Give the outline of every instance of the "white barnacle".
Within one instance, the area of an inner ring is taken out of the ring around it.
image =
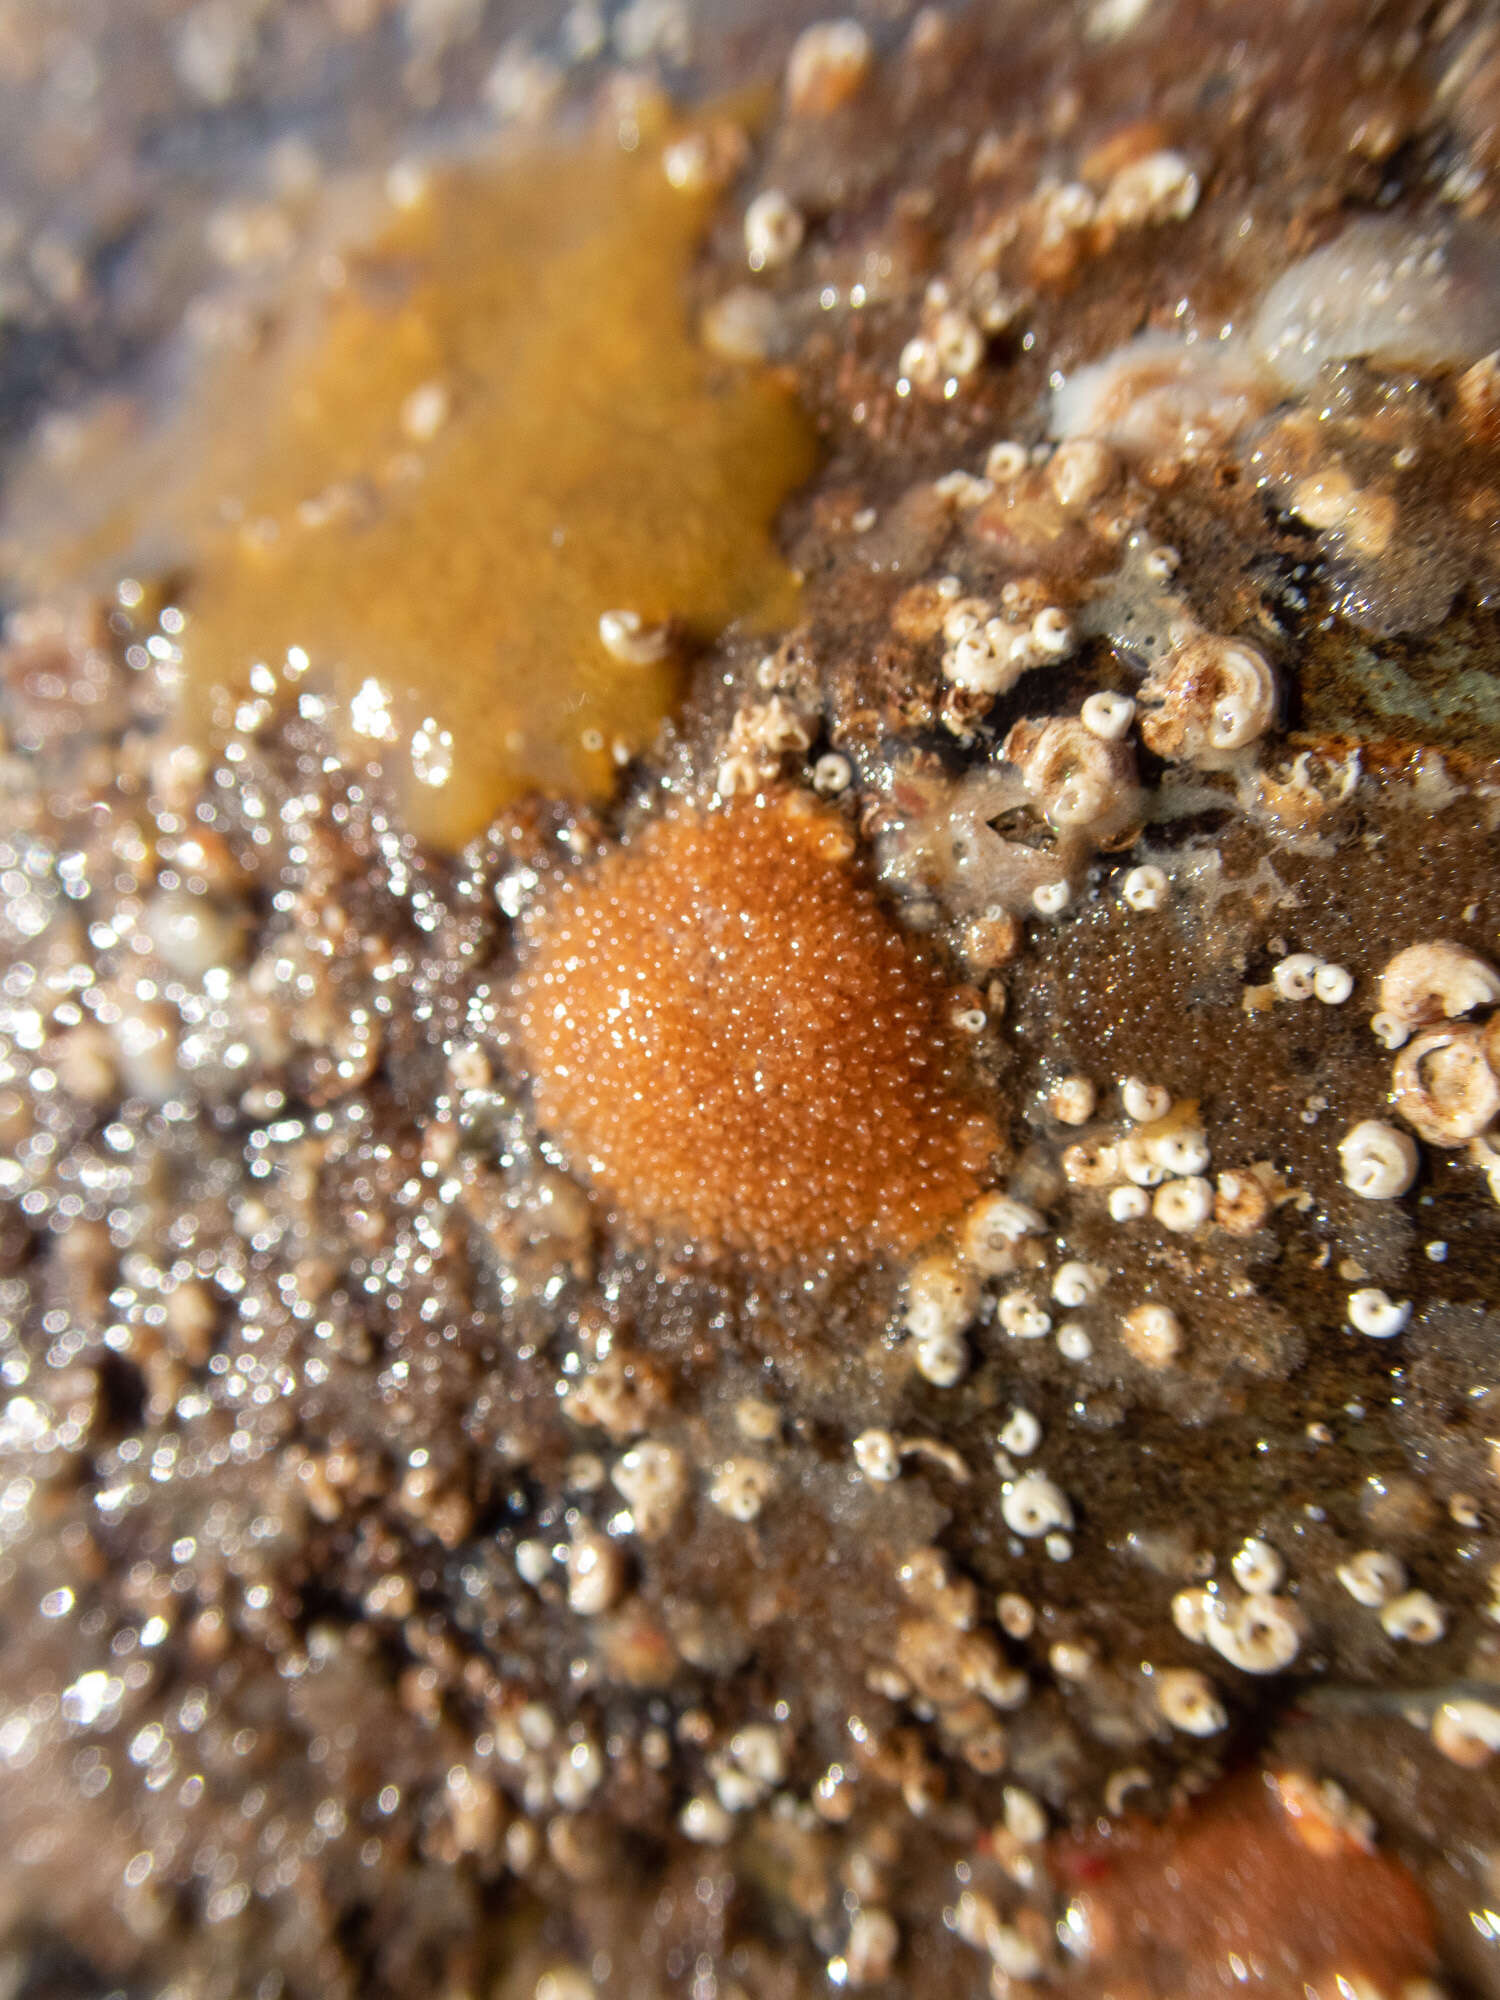
[[[1176,1668],[1163,1671],[1156,1676],[1155,1689],[1157,1706],[1162,1716],[1173,1728],[1194,1736],[1209,1736],[1227,1727],[1227,1711],[1206,1675],[1195,1669]]]
[[[899,1476],[901,1468],[900,1452],[895,1437],[888,1431],[880,1429],[869,1429],[858,1435],[853,1442],[853,1453],[860,1472],[873,1483],[890,1483]]]
[[[1093,735],[1077,718],[1055,717],[1018,721],[1001,746],[1003,758],[1017,766],[1029,796],[1050,825],[1062,833],[1085,835],[1098,846],[1121,834],[1134,821],[1140,803],[1133,755],[1127,742],[1107,742]]]
[[[1028,1340],[1042,1338],[1052,1330],[1052,1319],[1029,1292],[1018,1290],[1006,1294],[1000,1301],[997,1313],[998,1320],[1003,1329],[1014,1337]]]
[[[1169,1175],[1200,1176],[1210,1162],[1211,1155],[1205,1132],[1199,1127],[1181,1126],[1174,1130],[1151,1136],[1147,1142],[1151,1156]]]
[[[1212,1593],[1201,1587],[1194,1586],[1179,1590],[1171,1601],[1171,1615],[1176,1629],[1194,1644],[1207,1644],[1209,1624],[1216,1614],[1216,1601]]]
[[[1099,690],[1085,698],[1080,709],[1080,720],[1090,733],[1107,742],[1119,742],[1127,736],[1135,718],[1136,704],[1130,696],[1105,690]]]
[[[915,1263],[907,1273],[905,1324],[908,1332],[919,1342],[949,1339],[963,1332],[973,1318],[978,1300],[978,1279],[955,1258],[944,1252],[934,1252]]]
[[[1282,1671],[1291,1665],[1300,1651],[1302,1634],[1300,1617],[1290,1601],[1270,1594],[1248,1596],[1233,1604],[1215,1599],[1216,1611],[1208,1623],[1206,1634],[1209,1645],[1232,1665],[1252,1674],[1268,1674]]]
[[[945,378],[962,379],[973,373],[983,358],[985,347],[984,336],[967,313],[951,308],[939,314],[932,327],[930,337],[939,375]]]
[[[1125,1183],[1110,1190],[1107,1200],[1107,1209],[1111,1219],[1118,1223],[1127,1223],[1143,1219],[1150,1211],[1150,1197],[1145,1189],[1132,1183]]]
[[[688,1839],[697,1843],[709,1845],[723,1845],[731,1839],[734,1829],[732,1816],[716,1798],[700,1795],[689,1799],[679,1814],[678,1825]]]
[[[789,262],[801,246],[805,228],[802,215],[781,190],[767,189],[753,199],[745,213],[744,237],[749,267],[755,271],[775,269]]]
[[[1169,882],[1164,870],[1153,864],[1144,864],[1131,869],[1125,874],[1121,886],[1122,899],[1131,910],[1142,913],[1157,911],[1165,905],[1169,891]]]
[[[998,1436],[999,1446],[1014,1457],[1028,1457],[1039,1447],[1042,1436],[1042,1427],[1038,1418],[1028,1409],[1017,1405],[1010,1413]]]
[[[1142,1132],[1132,1132],[1121,1141],[1119,1147],[1119,1164],[1127,1179],[1140,1188],[1151,1188],[1159,1185],[1167,1176],[1167,1169],[1157,1157],[1152,1143]]]
[[[1243,1591],[1252,1596],[1271,1594],[1279,1588],[1285,1577],[1285,1564],[1277,1551],[1261,1537],[1249,1537],[1231,1559],[1231,1571]]]
[[[1029,464],[1029,454],[1024,444],[1010,440],[1003,440],[991,446],[985,461],[985,474],[995,485],[1011,483],[1025,473]]]
[[[1121,1101],[1126,1117],[1136,1124],[1154,1123],[1165,1117],[1171,1109],[1172,1101],[1170,1093],[1164,1086],[1149,1083],[1140,1078],[1131,1076],[1121,1080]]]
[[[598,623],[599,639],[611,658],[622,664],[640,666],[656,665],[665,658],[670,648],[670,628],[664,623],[648,624],[637,610],[617,609],[601,613]]]
[[[1092,1339],[1083,1325],[1075,1320],[1063,1323],[1056,1331],[1056,1344],[1062,1359],[1081,1364],[1091,1358],[1093,1351]]]
[[[1030,1472],[1011,1483],[1003,1490],[1001,1506],[1003,1518],[1014,1533],[1026,1538],[1042,1537],[1058,1529],[1070,1529],[1073,1523],[1073,1512],[1066,1495],[1051,1479],[1041,1472]]]
[[[1337,1578],[1354,1600],[1369,1609],[1379,1609],[1405,1588],[1406,1572],[1401,1560],[1390,1552],[1377,1549],[1367,1549],[1358,1552],[1337,1567]]]
[[[1380,1623],[1387,1635],[1393,1639],[1424,1645],[1437,1643],[1446,1633],[1446,1616],[1442,1608],[1428,1593],[1421,1590],[1408,1590],[1387,1601],[1380,1611]]]
[[[874,51],[868,31],[855,19],[843,18],[811,23],[796,39],[788,59],[785,80],[787,107],[797,117],[824,117],[848,104],[858,92],[871,70]]]
[[[1481,1029],[1462,1023],[1451,1026],[1428,1028],[1402,1047],[1392,1068],[1392,1095],[1397,1111],[1423,1139],[1438,1146],[1455,1147],[1481,1134],[1500,1114],[1500,1083],[1489,1063]]]
[[[1464,1768],[1478,1768],[1488,1763],[1500,1747],[1500,1691],[1497,1691],[1497,1702],[1489,1702],[1473,1697],[1463,1697],[1443,1703],[1433,1714],[1430,1725],[1431,1740],[1442,1755]]]
[[[1072,1126],[1084,1125],[1093,1115],[1097,1106],[1097,1089],[1088,1077],[1075,1073],[1060,1078],[1050,1089],[1047,1099],[1047,1107],[1053,1116],[1063,1123]]]
[[[709,1489],[709,1501],[719,1511],[738,1521],[748,1523],[758,1518],[775,1484],[775,1473],[765,1461],[747,1457],[728,1460],[716,1468]]]
[[[1084,507],[1100,499],[1116,482],[1119,476],[1119,461],[1109,446],[1097,438],[1081,436],[1066,440],[1058,445],[1047,465],[1047,478],[1060,505],[1069,510]]]
[[[1272,971],[1271,982],[1279,998],[1289,1001],[1300,1002],[1314,997],[1316,987],[1315,982],[1322,963],[1314,955],[1304,952],[1290,954],[1279,961]]]
[[[1351,998],[1354,988],[1353,975],[1342,965],[1324,962],[1318,965],[1313,977],[1314,996],[1323,1004],[1333,1006],[1343,1005]]]
[[[1182,154],[1170,149],[1162,149],[1124,164],[1112,177],[1100,201],[1098,212],[1100,221],[1127,228],[1185,220],[1196,207],[1200,191],[1199,178]]]
[[[836,796],[848,789],[853,777],[853,768],[848,758],[837,752],[827,752],[820,756],[813,766],[811,776],[813,789],[823,796]]]
[[[1067,880],[1061,879],[1040,885],[1033,891],[1032,900],[1033,906],[1039,915],[1051,917],[1059,915],[1066,910],[1071,899],[1071,892]]]
[[[1152,1206],[1154,1216],[1164,1227],[1177,1233],[1190,1233],[1206,1222],[1213,1213],[1214,1195],[1211,1183],[1200,1174],[1171,1181],[1157,1189]]]
[[[1036,647],[1046,658],[1055,660],[1065,658],[1075,650],[1077,639],[1071,622],[1058,606],[1046,606],[1035,615],[1030,628],[1031,637]]]
[[[1367,1200],[1394,1199],[1410,1190],[1419,1167],[1419,1150],[1410,1136],[1384,1121],[1370,1119],[1354,1125],[1339,1142],[1338,1150],[1343,1181],[1353,1192]]]
[[[1372,1338],[1390,1338],[1400,1333],[1408,1323],[1412,1310],[1411,1301],[1394,1301],[1382,1288],[1364,1287],[1350,1293],[1347,1303],[1348,1320],[1355,1330]]]
[[[952,1387],[967,1373],[969,1359],[967,1347],[961,1335],[943,1333],[919,1337],[913,1343],[917,1371],[936,1387]]]
[[[1433,939],[1403,949],[1386,964],[1380,975],[1377,1019],[1385,1023],[1387,1047],[1400,1045],[1387,1039],[1392,1032],[1407,1036],[1413,1029],[1444,1019],[1456,1019],[1483,1007],[1500,1004],[1500,975],[1473,951],[1446,940]]]
[[[1039,1233],[1046,1227],[1042,1214],[1030,1204],[996,1191],[981,1196],[965,1211],[960,1230],[961,1256],[973,1269],[986,1276],[1002,1276],[1014,1268],[1017,1247],[1025,1237]]]
[[[1054,1275],[1051,1285],[1051,1295],[1056,1302],[1070,1309],[1085,1305],[1097,1296],[1102,1286],[1104,1275],[1098,1267],[1074,1258],[1062,1264]]]

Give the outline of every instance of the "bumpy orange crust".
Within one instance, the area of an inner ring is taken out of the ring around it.
[[[778,1260],[837,1259],[916,1246],[973,1195],[996,1134],[959,1081],[943,975],[890,921],[847,860],[848,836],[837,819],[780,802],[666,819],[559,892],[532,922],[518,996],[519,1043],[532,1075],[540,1123],[635,1226]]]

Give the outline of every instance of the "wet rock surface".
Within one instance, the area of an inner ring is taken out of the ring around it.
[[[100,21],[14,10],[4,76],[91,107],[71,180],[80,285],[20,311],[25,337],[165,341],[190,300],[227,296],[192,260],[132,321],[103,283],[104,187],[134,162],[152,257],[205,213],[142,123],[165,62],[189,149],[234,129],[257,172],[295,135],[298,60],[364,165],[385,166],[427,118],[632,115],[642,92],[777,78],[771,110],[664,173],[723,177],[687,306],[711,351],[786,368],[822,430],[823,467],[781,519],[802,599],[774,645],[732,628],[700,652],[682,707],[601,802],[525,797],[458,853],[421,844],[402,815],[401,773],[349,742],[333,687],[273,663],[196,735],[179,705],[186,576],[131,577],[106,598],[13,601],[0,662],[0,1324],[0,1921],[16,1993],[628,1995],[774,2000],[833,1987],[1153,1999],[1241,1988],[1278,2000],[1500,1993],[1500,1066],[1492,626],[1500,467],[1492,404],[1496,32],[1483,10],[1096,5],[761,25],[639,1],[525,36],[497,9],[201,5],[151,27],[113,85]],[[61,114],[45,97],[16,204],[29,286],[39,258]],[[787,1191],[823,1155],[857,1192],[842,1256]],[[704,1158],[702,1207],[687,1195],[707,1074],[725,1103],[777,1105]],[[794,822],[821,843],[781,931],[767,852]],[[1370,313],[1305,291],[1360,257],[1392,291]],[[605,1159],[595,1072],[630,1105],[625,1171]],[[880,1063],[846,1073],[840,1007],[877,1019]],[[871,1098],[936,1075],[941,1118]],[[1405,332],[1433,244],[1437,325]],[[708,900],[724,983],[686,946]]]

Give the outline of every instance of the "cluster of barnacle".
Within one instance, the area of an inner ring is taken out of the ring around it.
[[[1381,973],[1372,1030],[1393,1056],[1390,1096],[1395,1113],[1425,1143],[1445,1149],[1466,1148],[1500,1202],[1500,1154],[1492,1139],[1500,1111],[1500,1012],[1500,974],[1469,948],[1441,938],[1410,946],[1393,956]],[[1343,1179],[1354,1192],[1368,1199],[1393,1199],[1410,1189],[1419,1168],[1418,1149],[1409,1135],[1387,1121],[1375,1118],[1360,1121],[1343,1136],[1339,1149]],[[1396,1332],[1405,1319],[1396,1324],[1361,1330]]]

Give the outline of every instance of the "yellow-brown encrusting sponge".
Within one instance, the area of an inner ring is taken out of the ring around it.
[[[841,821],[794,798],[664,819],[560,889],[530,921],[518,991],[518,1042],[532,1079],[538,1120],[632,1229],[777,1261],[845,1262],[881,1249],[909,1251],[974,1196],[996,1132],[961,1082],[948,1016],[953,1004],[940,971],[890,920],[848,859],[853,842]]]

